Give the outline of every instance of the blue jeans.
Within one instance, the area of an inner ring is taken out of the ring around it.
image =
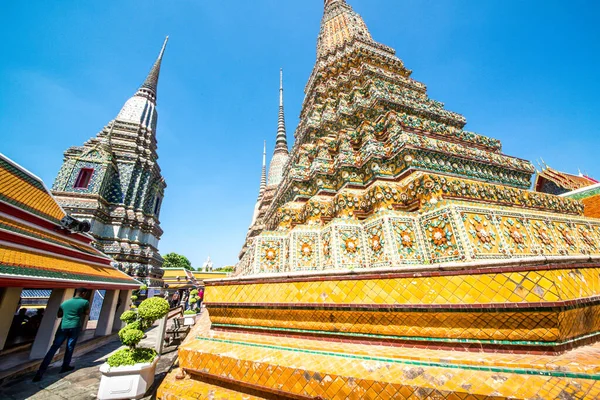
[[[74,350],[81,328],[73,328],[63,329],[59,327],[57,331],[52,345],[48,351],[39,368],[38,374],[43,374],[51,363],[54,356],[63,343],[67,341],[65,354],[63,361],[62,368],[70,366],[71,361]]]

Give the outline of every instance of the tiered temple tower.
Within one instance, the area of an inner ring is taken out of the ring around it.
[[[274,151],[269,165],[268,180],[266,172],[266,141],[264,145],[262,171],[258,198],[255,206],[251,225],[248,231],[245,243],[239,255],[240,259],[245,257],[247,249],[253,244],[255,237],[261,233],[265,228],[265,214],[269,209],[283,178],[285,168],[289,159],[289,154],[286,129],[285,124],[284,99],[283,80],[283,70],[280,70],[279,106],[278,119],[278,126]]]
[[[134,96],[127,101],[115,119],[81,147],[71,147],[65,152],[63,164],[54,183],[52,192],[66,212],[76,218],[91,221],[91,232],[100,250],[113,257],[119,263],[119,268],[154,287],[162,287],[162,258],[158,251],[158,243],[163,232],[160,226],[159,217],[166,184],[158,164],[156,132],[157,124],[157,89],[162,60],[168,39],[167,37],[156,61],[147,77]]]
[[[306,95],[295,136],[296,142],[280,186],[264,213],[264,230],[243,257],[236,272],[241,275],[290,271],[384,267],[412,264],[460,262],[492,258],[532,257],[551,251],[522,225],[520,235],[527,235],[526,244],[514,240],[512,222],[521,219],[523,210],[555,213],[535,217],[560,238],[575,234],[563,224],[582,212],[582,204],[566,199],[528,191],[535,168],[530,162],[503,154],[500,141],[465,130],[466,118],[445,108],[442,103],[428,97],[425,85],[411,78],[411,72],[389,47],[374,41],[362,18],[344,0],[330,0],[326,2],[317,47],[317,61],[305,90]],[[559,239],[551,253],[580,251]],[[478,240],[480,230],[494,239],[484,243]],[[488,210],[480,216],[482,205],[497,207],[495,213]],[[481,217],[490,222],[484,224],[477,222]],[[467,210],[461,207],[480,207]],[[594,251],[585,245],[586,251]]]
[[[426,87],[415,79],[390,47],[374,42],[362,18],[343,0],[326,0],[318,44],[316,65],[308,83],[295,143],[281,182],[264,216],[265,230],[256,236],[237,267],[237,277],[204,282],[206,312],[189,340],[179,348],[179,369],[166,378],[158,393],[158,398],[181,399],[203,394],[233,399],[232,391],[272,399],[600,399],[600,220],[583,217],[583,206],[579,201],[528,190],[534,169],[529,162],[503,154],[498,140],[464,130],[465,119],[427,96]]]

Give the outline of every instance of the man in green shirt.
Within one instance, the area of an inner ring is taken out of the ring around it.
[[[71,371],[75,368],[70,364],[74,350],[83,321],[89,313],[90,306],[89,301],[85,299],[88,291],[84,288],[78,288],[75,293],[75,297],[62,303],[60,306],[57,316],[62,319],[60,326],[56,333],[53,344],[48,351],[37,372],[33,379],[34,382],[40,381],[43,375],[50,364],[55,354],[64,342],[67,341],[66,349],[60,373]]]

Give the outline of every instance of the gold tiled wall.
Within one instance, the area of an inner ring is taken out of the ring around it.
[[[600,267],[548,269],[536,269],[532,266],[530,270],[508,271],[491,270],[487,273],[465,270],[459,275],[426,276],[427,270],[422,273],[408,274],[391,278],[384,275],[380,278],[347,279],[342,276],[325,280],[312,279],[280,281],[257,278],[252,284],[239,284],[234,281],[223,285],[207,285],[205,298],[208,303],[302,303],[341,304],[391,304],[395,305],[436,304],[488,304],[554,302],[581,299],[600,295]]]
[[[407,274],[377,278],[349,279],[343,276],[311,279],[307,278],[275,282],[257,281],[247,284],[231,283],[224,285],[207,286],[205,297],[214,326],[280,331],[322,335],[337,335],[383,339],[419,340],[482,341],[487,344],[536,345],[542,342],[554,345],[600,332],[600,305],[595,305],[600,291],[598,267],[579,268],[512,270],[439,276],[415,276]],[[585,305],[576,303],[585,300]]]

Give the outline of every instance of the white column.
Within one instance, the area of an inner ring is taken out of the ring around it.
[[[38,359],[43,358],[52,344],[55,334],[62,320],[57,317],[57,314],[61,304],[67,300],[73,298],[74,294],[74,289],[54,289],[52,291],[39,328],[29,356],[30,359]]]
[[[10,329],[12,322],[18,306],[21,294],[23,288],[19,288],[7,287],[0,290],[0,350],[3,349]]]
[[[119,291],[117,290],[106,290],[95,332],[95,336],[103,336],[110,335],[112,332],[115,317],[117,300]]]
[[[120,320],[121,314],[126,311],[129,310],[131,302],[130,298],[132,294],[132,290],[119,290],[119,306],[117,309],[114,319],[113,327],[113,331],[117,331],[124,327],[125,323]]]

